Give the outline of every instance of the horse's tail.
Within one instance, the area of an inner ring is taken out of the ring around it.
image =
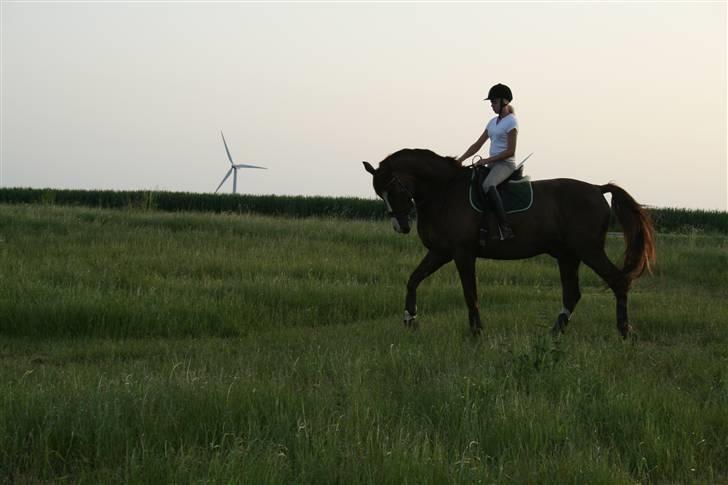
[[[624,254],[624,263],[622,271],[630,281],[639,277],[646,270],[651,273],[651,268],[655,262],[654,227],[649,213],[624,190],[615,184],[610,183],[599,187],[602,193],[612,193],[612,210],[623,229],[626,246]]]

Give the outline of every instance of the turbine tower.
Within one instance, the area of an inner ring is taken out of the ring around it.
[[[215,191],[216,194],[222,186],[232,173],[233,175],[233,194],[237,194],[237,173],[238,169],[243,168],[266,169],[266,167],[244,164],[235,164],[232,158],[223,134],[221,130],[221,133],[226,152],[231,165],[231,167],[226,174]]]

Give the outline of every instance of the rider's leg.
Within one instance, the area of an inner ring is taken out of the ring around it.
[[[498,192],[496,187],[491,187],[488,192],[487,195],[490,207],[496,216],[501,230],[501,239],[504,240],[513,239],[514,235],[511,226],[507,219],[506,213],[504,209],[500,195]],[[500,239],[495,235],[491,235],[491,239]]]
[[[504,161],[493,164],[489,174],[484,181],[482,185],[491,209],[497,217],[501,229],[502,239],[512,239],[514,236],[506,215],[501,199],[496,187],[498,185],[507,179],[513,172],[516,167],[515,162]],[[497,234],[491,234],[491,239],[500,239]]]

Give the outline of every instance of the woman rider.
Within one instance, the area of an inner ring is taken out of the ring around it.
[[[513,98],[510,88],[502,84],[497,84],[490,88],[487,99],[491,101],[491,107],[497,116],[490,120],[481,136],[456,160],[461,163],[479,151],[487,140],[491,140],[488,158],[479,160],[475,165],[485,165],[490,167],[490,171],[483,183],[483,188],[491,209],[496,215],[500,227],[501,237],[496,234],[491,234],[491,239],[498,239],[505,240],[514,238],[511,226],[507,220],[501,199],[496,186],[507,179],[516,169],[515,155],[518,127],[518,123],[510,103]],[[481,243],[484,242],[487,231],[482,227],[480,231]]]

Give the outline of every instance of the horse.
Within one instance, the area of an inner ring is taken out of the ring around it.
[[[557,316],[551,332],[555,337],[564,333],[581,295],[577,275],[582,261],[605,282],[615,295],[617,328],[625,340],[633,329],[628,321],[627,296],[632,283],[655,263],[654,229],[649,213],[623,189],[613,183],[598,185],[566,178],[532,181],[533,203],[529,210],[508,215],[516,239],[489,241],[482,247],[478,236],[482,215],[470,206],[468,192],[472,168],[462,166],[454,157],[444,157],[426,149],[403,149],[386,157],[376,169],[368,162],[363,162],[366,171],[372,175],[374,192],[384,200],[395,231],[404,234],[410,233],[410,212],[416,210],[418,236],[428,252],[410,276],[406,286],[404,326],[417,329],[416,295],[418,285],[427,277],[449,262],[454,261],[459,275],[468,312],[470,332],[477,337],[483,330],[478,303],[475,266],[477,258],[510,260],[530,258],[542,254],[549,254],[557,260],[561,278],[563,307]],[[614,265],[605,253],[605,242],[612,211],[623,228],[625,243],[624,261],[621,269]],[[604,196],[605,192],[612,195],[611,209]]]

